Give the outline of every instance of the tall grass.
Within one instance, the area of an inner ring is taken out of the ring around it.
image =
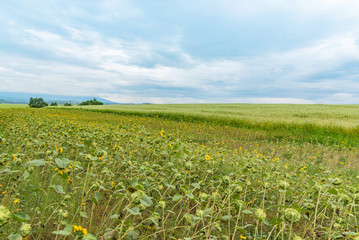
[[[199,123],[208,123],[223,126],[230,126],[244,129],[261,130],[265,130],[269,139],[275,141],[283,139],[301,142],[307,142],[333,145],[341,142],[345,142],[353,146],[358,145],[359,135],[359,111],[356,113],[357,106],[349,105],[261,105],[236,104],[208,105],[204,104],[192,105],[187,105],[142,105],[118,106],[84,107],[80,109],[82,110],[135,116],[152,117],[181,121]]]

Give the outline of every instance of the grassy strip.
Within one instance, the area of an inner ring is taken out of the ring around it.
[[[0,104],[0,109],[4,108],[8,109],[9,108],[26,108],[29,106],[26,104]]]
[[[341,126],[335,126],[331,125],[323,126],[307,122],[299,123],[294,123],[270,121],[263,121],[257,122],[250,119],[240,119],[228,118],[213,115],[209,116],[197,114],[188,114],[169,112],[154,111],[148,112],[143,111],[102,109],[79,108],[62,108],[60,109],[82,110],[86,111],[108,113],[117,114],[125,116],[135,116],[159,118],[172,120],[180,122],[185,122],[200,123],[213,124],[221,126],[228,126],[245,129],[258,130],[263,130],[268,132],[269,140],[275,141],[282,140],[293,141],[302,143],[307,142],[317,144],[336,145],[343,141],[354,147],[358,146],[359,134],[359,128],[345,128]]]

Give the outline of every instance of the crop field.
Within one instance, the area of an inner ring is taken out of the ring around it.
[[[28,106],[25,104],[0,104],[0,109],[9,108],[25,108]]]
[[[209,105],[162,105],[79,107],[57,107],[37,109],[0,105],[0,239],[18,240],[23,239],[182,239],[229,239],[359,239],[359,141],[358,106],[302,105],[290,105],[213,104]]]
[[[179,121],[194,122],[203,122],[225,126],[231,126],[244,129],[266,130],[267,137],[276,139],[289,138],[296,141],[309,142],[316,142],[324,144],[334,144],[338,142],[338,138],[350,144],[355,144],[359,139],[359,105],[325,105],[261,104],[212,104],[152,105],[148,105],[120,105],[92,106],[80,107],[81,109],[106,112],[119,112],[130,115],[158,117]]]

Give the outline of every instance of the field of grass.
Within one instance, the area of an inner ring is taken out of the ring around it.
[[[336,144],[341,141],[351,144],[356,144],[359,140],[359,106],[355,105],[312,105],[256,104],[186,104],[178,105],[172,104],[170,105],[120,105],[92,106],[80,107],[83,109],[95,111],[110,112],[116,112],[121,114],[157,117],[179,121],[208,123],[245,129],[265,130],[268,138],[275,140],[284,138],[287,140],[292,140],[302,142],[315,142],[323,144]]]
[[[3,108],[25,108],[29,106],[26,104],[0,104],[0,109]]]
[[[149,104],[147,105],[113,105],[91,106],[82,106],[83,108],[117,110],[123,112],[133,112],[144,113],[154,115],[158,114],[160,115],[169,114],[199,117],[204,117],[212,119],[227,119],[227,124],[230,120],[245,121],[249,121],[255,124],[266,122],[273,122],[284,123],[306,124],[307,123],[324,126],[339,126],[345,128],[355,128],[359,126],[358,122],[359,118],[359,105],[309,105],[279,104],[166,104],[157,105]]]
[[[238,239],[358,239],[359,223],[359,167],[356,137],[356,106],[298,105],[157,105],[88,107],[34,109],[24,108],[0,108],[0,239],[23,239]]]

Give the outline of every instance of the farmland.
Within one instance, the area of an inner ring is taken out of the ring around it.
[[[302,105],[287,105],[214,104],[208,105],[161,105],[81,107],[32,109],[4,107],[0,108],[0,226],[2,238],[19,239],[128,239],[347,239],[357,239],[359,228],[358,204],[359,200],[358,121],[359,117],[358,106]]]
[[[293,105],[259,104],[255,105],[251,104],[189,104],[177,105],[174,104],[170,105],[136,105],[138,106],[125,105],[89,106],[81,109],[106,112],[119,112],[130,115],[158,117],[171,120],[191,122],[205,122],[218,125],[235,127],[243,129],[265,130],[267,137],[279,139],[282,138],[291,139],[297,141],[307,141],[323,143],[337,143],[339,138],[349,143],[354,143],[358,142],[359,126],[358,128],[359,113],[357,105]]]

